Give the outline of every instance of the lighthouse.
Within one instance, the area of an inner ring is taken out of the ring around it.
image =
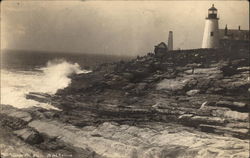
[[[219,26],[218,22],[219,18],[217,16],[217,10],[214,6],[214,3],[211,8],[208,9],[208,16],[206,17],[205,24],[204,34],[203,35],[202,48],[218,48],[219,46]]]

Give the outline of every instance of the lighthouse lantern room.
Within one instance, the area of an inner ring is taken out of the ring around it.
[[[218,22],[219,18],[217,16],[217,10],[214,6],[214,3],[211,8],[208,9],[208,16],[206,17],[204,33],[203,38],[202,44],[202,48],[218,48],[219,46],[219,26]]]

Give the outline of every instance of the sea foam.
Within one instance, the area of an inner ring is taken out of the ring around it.
[[[71,63],[64,60],[53,60],[49,61],[45,67],[39,68],[40,71],[15,71],[1,70],[1,104],[6,104],[11,105],[18,108],[25,108],[33,106],[37,106],[42,107],[48,109],[55,109],[51,104],[40,103],[33,100],[27,100],[25,96],[27,94],[30,92],[40,92],[44,93],[55,94],[58,89],[62,89],[68,86],[71,82],[70,75],[74,74],[85,73],[90,72],[86,70],[82,70],[78,63]]]
[[[46,67],[40,69],[43,73],[44,74],[42,78],[35,85],[34,90],[35,88],[37,92],[42,92],[52,94],[57,93],[55,92],[59,89],[62,89],[66,87],[71,83],[71,79],[68,77],[72,74],[76,74],[85,73],[89,72],[86,70],[82,70],[79,65],[80,64],[74,63],[75,64],[62,60],[54,60],[48,62]]]

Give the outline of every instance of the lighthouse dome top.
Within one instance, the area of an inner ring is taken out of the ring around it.
[[[217,19],[218,21],[217,14],[217,10],[214,6],[214,3],[211,8],[208,9],[208,17],[205,19]]]
[[[216,11],[218,10],[214,7],[214,3],[210,9],[209,7],[209,10]]]

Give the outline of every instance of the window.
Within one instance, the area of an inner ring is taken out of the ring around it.
[[[210,32],[210,36],[213,36],[213,32]]]
[[[209,9],[208,14],[217,14],[217,11],[215,10],[210,10]]]

